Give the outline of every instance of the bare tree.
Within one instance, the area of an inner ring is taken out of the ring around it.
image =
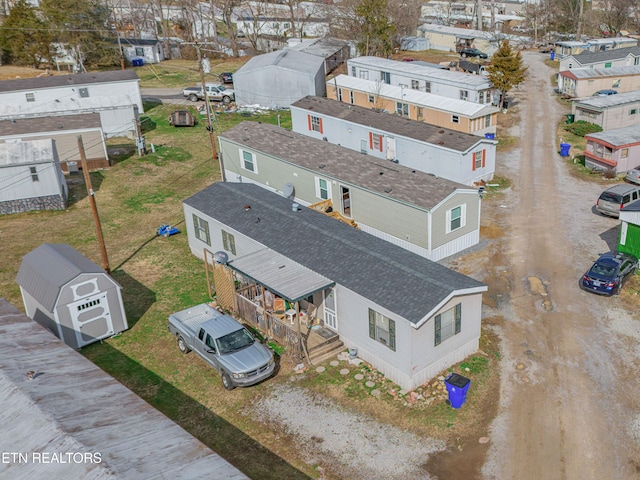
[[[605,7],[598,12],[598,19],[602,29],[607,29],[601,33],[603,33],[615,36],[630,25],[630,20],[633,15],[633,9],[637,4],[637,0],[608,0]]]

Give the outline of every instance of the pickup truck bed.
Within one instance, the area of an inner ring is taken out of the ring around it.
[[[172,317],[178,320],[191,337],[195,337],[201,325],[207,320],[222,315],[220,312],[206,304],[201,304],[188,309],[172,314]]]

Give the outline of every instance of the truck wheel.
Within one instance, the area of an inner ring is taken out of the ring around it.
[[[225,96],[222,98],[222,102],[225,104],[229,104],[231,101],[230,97],[229,96]]]
[[[182,336],[178,336],[177,341],[178,347],[180,351],[184,354],[186,354],[190,352],[190,350],[187,344],[183,338]]]
[[[222,376],[222,383],[225,389],[228,390],[233,390],[235,387],[229,375],[223,372],[221,378]]]
[[[198,101],[198,96],[195,94],[190,94],[188,98],[190,101],[194,102]]]

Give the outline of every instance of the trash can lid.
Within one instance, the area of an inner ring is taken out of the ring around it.
[[[464,388],[470,381],[470,379],[456,373],[452,373],[445,378],[445,382],[446,382],[458,388]]]

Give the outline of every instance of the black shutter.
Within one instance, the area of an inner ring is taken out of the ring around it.
[[[369,309],[369,337],[375,340],[376,338],[376,331],[375,312],[371,309]]]
[[[461,304],[457,304],[455,307],[455,334],[457,334],[461,332]]]
[[[389,319],[389,348],[394,351],[396,351],[396,334],[395,321],[391,319]]]
[[[435,318],[434,324],[435,330],[435,337],[434,335],[435,341],[435,346],[439,345],[441,342],[441,317],[438,313]]]

